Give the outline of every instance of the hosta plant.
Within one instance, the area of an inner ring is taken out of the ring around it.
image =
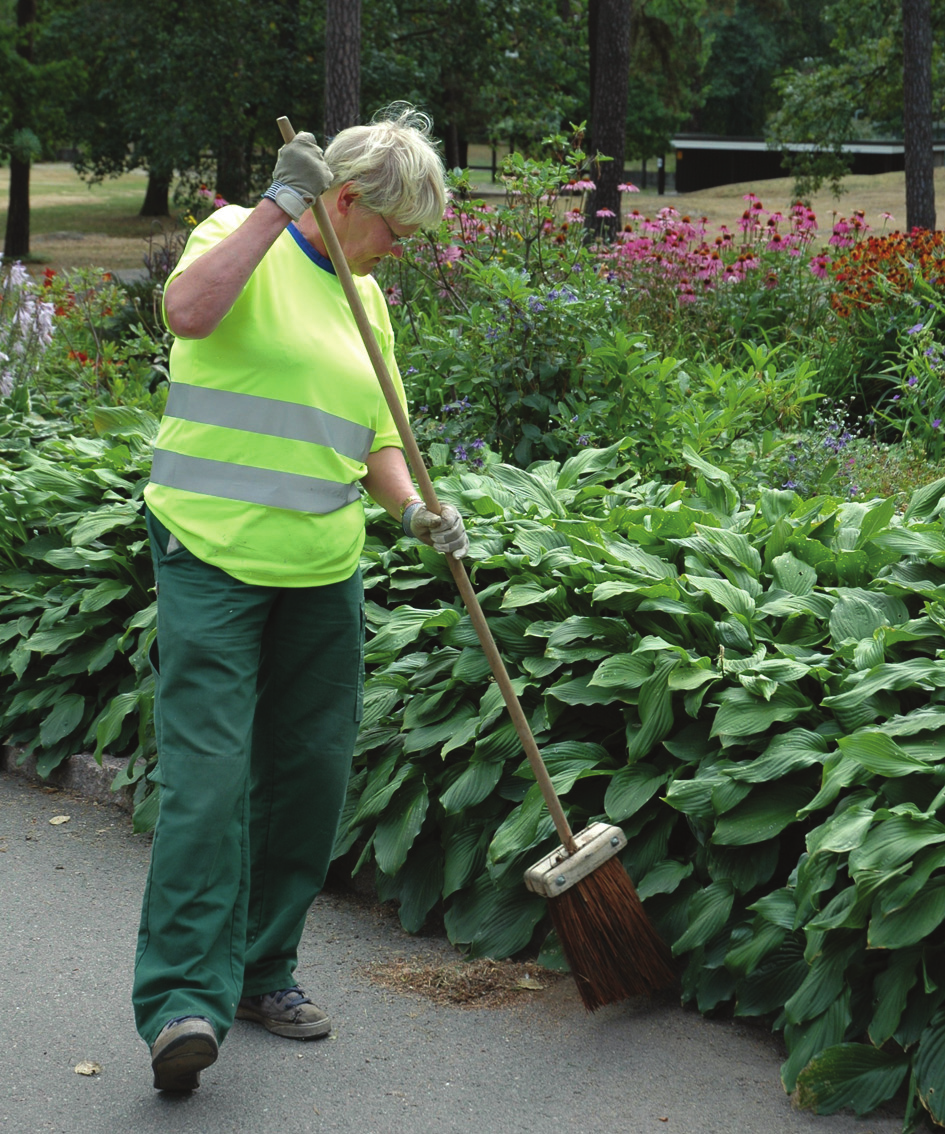
[[[147,415],[127,408],[96,410],[96,424],[104,436],[93,439],[46,437],[46,430],[23,413],[17,440],[28,441],[27,424],[40,436],[39,444],[11,448],[10,459],[0,458],[0,737],[19,748],[21,760],[36,752],[38,770],[43,776],[76,752],[91,751],[132,757],[117,786],[138,781],[154,751],[151,715],[154,688],[146,653],[154,634],[153,576],[146,540],[141,497],[150,463],[150,445],[157,423]],[[151,821],[155,801],[135,819],[139,829]]]
[[[630,841],[624,859],[649,912],[678,957],[682,995],[703,1010],[764,1017],[786,1037],[785,1088],[819,1109],[871,1109],[911,1081],[913,1097],[937,1123],[945,1122],[945,627],[945,481],[921,489],[901,516],[891,501],[803,500],[790,490],[763,490],[757,501],[743,505],[726,474],[687,450],[695,487],[642,482],[625,472],[627,454],[617,446],[522,470],[502,465],[440,481],[441,495],[475,518],[471,565],[476,588],[573,827],[602,818],[622,825]],[[553,829],[469,623],[437,555],[405,542],[390,548],[386,533],[366,548],[370,673],[354,777],[336,851],[358,868],[372,862],[382,896],[398,900],[404,926],[414,932],[439,908],[451,940],[473,955],[503,956],[539,944],[544,961],[555,959],[542,901],[524,889],[521,872],[556,844]]]

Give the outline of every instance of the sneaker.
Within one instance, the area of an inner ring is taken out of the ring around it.
[[[172,1019],[164,1026],[151,1049],[152,1065],[154,1076],[154,1087],[159,1090],[184,1092],[196,1089],[200,1082],[200,1071],[214,1063],[218,1056],[219,1046],[213,1026],[207,1018],[195,1016],[185,1016]]]
[[[261,1024],[274,1034],[291,1038],[304,1039],[322,1037],[330,1032],[332,1025],[331,1019],[312,1003],[300,987],[295,987],[257,996],[242,997],[235,1013],[237,1018],[250,1020]]]

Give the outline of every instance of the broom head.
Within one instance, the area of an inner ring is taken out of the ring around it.
[[[562,846],[525,873],[527,887],[548,897],[552,920],[585,1007],[591,1012],[604,1005],[669,987],[675,982],[669,950],[650,923],[631,880],[616,855],[627,841],[620,829],[598,822],[574,837],[578,850],[570,855]]]

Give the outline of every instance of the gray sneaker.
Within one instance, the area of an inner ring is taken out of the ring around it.
[[[257,996],[242,997],[236,1011],[236,1018],[250,1020],[261,1024],[274,1034],[290,1038],[305,1039],[323,1037],[331,1031],[332,1020],[311,1001],[300,987],[295,987]]]
[[[164,1026],[151,1049],[152,1065],[154,1076],[154,1087],[159,1090],[184,1092],[196,1089],[200,1082],[200,1072],[217,1060],[219,1048],[215,1032],[208,1018],[193,1016],[173,1018]]]

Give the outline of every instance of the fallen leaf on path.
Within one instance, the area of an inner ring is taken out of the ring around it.
[[[52,825],[60,825],[65,823],[69,821],[71,817],[67,815],[59,815],[50,819],[49,822]]]
[[[533,978],[526,976],[517,983],[516,987],[526,990],[543,990],[545,985]]]
[[[75,1073],[87,1076],[91,1076],[102,1072],[102,1067],[98,1064],[94,1062],[85,1060],[77,1064],[74,1069]]]

